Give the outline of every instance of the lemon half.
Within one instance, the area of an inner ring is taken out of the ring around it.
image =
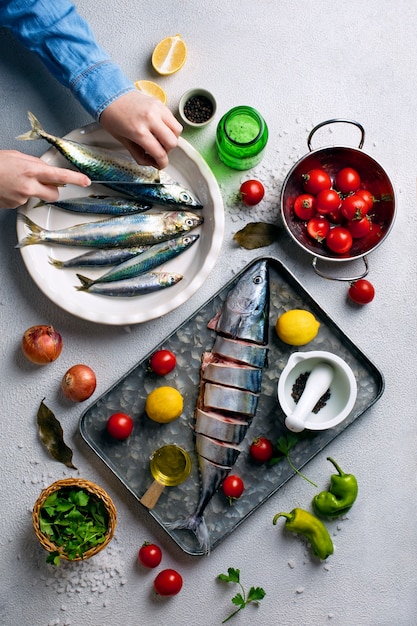
[[[147,397],[145,405],[145,411],[148,417],[152,420],[159,423],[168,423],[178,418],[181,414],[183,410],[183,398],[180,392],[175,388],[168,386],[163,386],[153,390]]]
[[[157,44],[153,52],[151,62],[155,71],[162,75],[169,75],[178,71],[185,63],[187,56],[187,47],[181,36],[178,33],[177,35],[167,37]]]
[[[147,95],[152,96],[160,100],[163,104],[167,104],[167,95],[165,91],[156,83],[152,81],[148,80],[137,80],[134,84],[137,89],[141,92]]]
[[[278,319],[276,323],[276,331],[278,336],[284,343],[295,346],[301,346],[306,344],[313,340],[318,334],[320,324],[311,312],[301,309],[292,309],[282,314]]]

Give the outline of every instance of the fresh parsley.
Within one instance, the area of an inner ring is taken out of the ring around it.
[[[290,457],[290,450],[296,445],[299,440],[295,435],[289,434],[288,435],[284,435],[279,438],[277,443],[276,448],[280,455],[274,457],[270,460],[269,465],[273,465],[280,461],[282,458],[286,458],[288,463],[293,471],[316,488],[318,488],[317,484],[316,484],[295,467]]]
[[[68,559],[82,558],[85,552],[105,541],[109,519],[108,513],[102,500],[90,495],[85,489],[69,488],[62,488],[52,493],[45,501],[40,510],[40,529],[59,549],[48,554],[47,563],[60,564],[60,554],[64,553]]]
[[[216,577],[221,581],[234,583],[239,585],[241,592],[237,593],[231,600],[234,605],[238,607],[235,611],[226,618],[222,623],[226,622],[229,620],[241,610],[251,603],[258,604],[264,597],[266,593],[262,587],[251,587],[246,595],[244,588],[240,582],[240,569],[228,568],[228,574],[220,574]]]

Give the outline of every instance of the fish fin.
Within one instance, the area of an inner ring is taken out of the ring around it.
[[[77,290],[84,291],[88,290],[94,283],[95,282],[94,280],[77,273],[76,275],[80,281],[81,281],[82,285],[76,287]]]
[[[59,269],[62,269],[64,266],[64,262],[53,258],[52,257],[48,257],[49,263],[55,267]]]
[[[34,222],[27,216],[21,213],[17,214],[18,219],[24,222],[27,227],[32,231],[20,242],[14,248],[21,248],[27,245],[35,244],[41,242],[41,238],[40,238],[39,234],[43,229]]]
[[[180,529],[191,530],[195,534],[200,546],[204,551],[206,555],[210,553],[210,540],[207,526],[203,516],[193,514],[182,520],[177,520],[179,521],[165,523],[165,528],[172,530]]]
[[[31,126],[31,130],[21,135],[17,136],[17,140],[31,140],[38,139],[42,138],[43,129],[40,123],[33,113],[28,110],[28,118],[30,122]]]

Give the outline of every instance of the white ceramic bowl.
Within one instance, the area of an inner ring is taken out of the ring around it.
[[[278,399],[282,409],[286,416],[292,415],[297,405],[291,394],[295,383],[300,374],[312,371],[315,366],[323,362],[332,365],[334,372],[333,379],[330,385],[330,396],[325,405],[316,413],[310,412],[304,423],[305,430],[324,430],[334,427],[343,421],[352,412],[357,396],[357,383],[351,367],[340,357],[332,353],[324,351],[311,351],[307,352],[296,352],[291,355],[279,378],[278,387]]]
[[[215,115],[217,106],[214,96],[207,90],[200,88],[194,88],[184,93],[181,98],[179,104],[179,114],[182,121],[187,125],[191,127],[198,128],[205,126],[212,121]],[[188,117],[185,110],[188,102],[194,98],[198,98],[200,96],[209,101],[212,109],[212,112],[209,118],[200,122],[194,121]]]

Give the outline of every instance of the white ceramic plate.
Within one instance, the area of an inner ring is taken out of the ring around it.
[[[166,171],[176,180],[188,187],[199,199],[203,206],[204,223],[192,232],[200,234],[199,240],[190,248],[158,269],[177,272],[185,276],[178,284],[155,293],[129,298],[101,296],[76,290],[75,286],[80,284],[74,269],[58,269],[49,263],[49,257],[64,260],[82,253],[88,249],[46,244],[32,245],[21,248],[22,257],[32,278],[44,294],[60,307],[78,317],[98,323],[115,325],[136,324],[160,317],[175,309],[189,299],[203,284],[216,262],[222,243],[224,231],[224,207],[219,187],[213,173],[198,152],[181,137],[179,145],[170,155],[170,163]],[[100,216],[89,216],[71,213],[48,205],[36,207],[38,199],[31,199],[20,211],[29,216],[34,222],[47,229],[65,228],[77,223],[100,219]],[[124,150],[121,145],[97,124],[91,124],[67,134],[66,138],[83,143],[105,147],[120,152]],[[93,194],[116,195],[116,192],[103,185],[93,185],[86,190],[71,185],[62,189],[59,197],[67,198]],[[69,167],[68,162],[52,147],[42,157],[48,164]],[[28,231],[22,220],[17,221],[17,233],[19,242],[27,235]],[[82,268],[81,273],[91,276],[102,274],[104,270],[93,270]],[[153,210],[161,210],[160,206]]]

